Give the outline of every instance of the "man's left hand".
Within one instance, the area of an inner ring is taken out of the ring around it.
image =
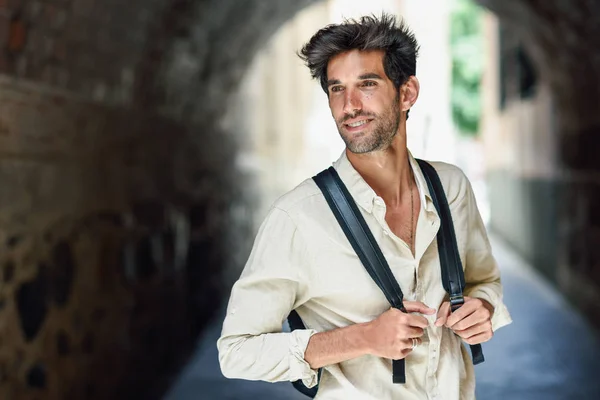
[[[471,345],[485,342],[491,339],[493,335],[491,320],[494,309],[490,303],[482,299],[465,296],[463,305],[453,313],[451,311],[450,302],[446,301],[440,306],[435,324],[437,326],[445,326],[451,329],[467,343]]]

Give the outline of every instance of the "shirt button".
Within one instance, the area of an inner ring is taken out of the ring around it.
[[[387,235],[385,236],[389,235],[389,232],[385,230],[383,231],[384,235]]]

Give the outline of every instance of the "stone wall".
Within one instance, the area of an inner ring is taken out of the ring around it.
[[[210,165],[199,162],[208,145],[224,145],[233,152],[235,144],[205,136],[201,145],[187,128],[173,121],[147,113],[101,106],[42,91],[33,85],[5,82],[0,85],[0,119],[4,128],[0,143],[0,265],[2,269],[0,325],[1,398],[27,399],[44,393],[44,398],[139,398],[145,389],[158,394],[168,373],[182,361],[204,324],[218,308],[227,290],[222,271],[233,266],[224,246],[238,245],[247,249],[247,241],[231,242],[227,230],[235,228],[248,233],[250,225],[233,212],[248,206],[232,157],[208,157]]]

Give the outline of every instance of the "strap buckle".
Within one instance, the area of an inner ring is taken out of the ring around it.
[[[451,296],[450,299],[451,311],[454,312],[464,304],[464,298],[462,294],[458,294],[460,295]]]

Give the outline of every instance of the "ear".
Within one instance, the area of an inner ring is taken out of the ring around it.
[[[400,87],[400,92],[401,90],[400,103],[401,111],[406,111],[410,109],[414,105],[417,100],[419,94],[420,86],[418,79],[414,76],[410,76],[406,83]]]

